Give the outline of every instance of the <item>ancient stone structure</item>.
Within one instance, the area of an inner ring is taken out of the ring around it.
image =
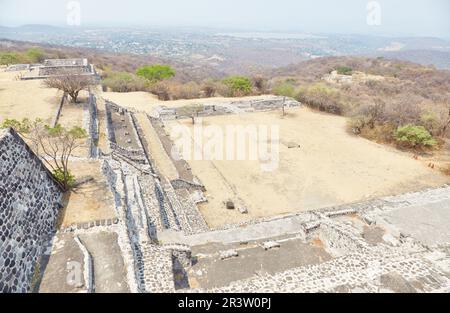
[[[297,107],[301,105],[299,102],[294,99],[288,97],[274,96],[267,96],[266,99],[256,99],[232,101],[220,102],[214,102],[213,104],[205,103],[200,112],[195,114],[200,117],[242,113],[257,112],[278,109],[283,107]],[[186,111],[175,108],[169,108],[165,106],[162,106],[156,109],[159,119],[166,120],[190,118],[192,117],[184,112]]]
[[[96,74],[95,68],[93,64],[89,64],[88,60],[84,58],[85,59],[50,59],[46,60],[41,64],[36,64],[24,66],[19,66],[11,68],[10,70],[29,70],[21,78],[22,80],[39,79],[44,79],[49,77],[67,74],[79,75],[88,76],[95,76]]]
[[[98,155],[98,150],[96,146],[99,139],[98,122],[98,115],[96,102],[96,98],[91,92],[89,95],[88,105],[87,103],[89,116],[88,117],[88,132],[89,136],[88,139],[90,148],[89,149],[89,156],[92,158],[96,158]]]
[[[41,161],[30,149],[17,133],[10,129],[0,131],[0,292],[29,292],[32,286],[32,280],[35,270],[39,265],[41,255],[55,232],[55,225],[59,212],[62,193],[59,187]]]
[[[159,171],[152,157],[145,132],[139,123],[146,123],[146,117],[107,101],[105,117],[109,142],[109,150],[98,154],[114,200],[115,217],[76,224],[59,230],[56,236],[66,241],[66,247],[77,248],[78,262],[83,264],[83,281],[78,289],[68,287],[68,291],[96,292],[96,284],[96,258],[98,251],[92,250],[92,234],[103,234],[93,238],[112,238],[106,246],[116,246],[109,257],[121,255],[126,273],[116,264],[116,272],[120,274],[131,292],[350,292],[356,291],[375,292],[450,292],[450,246],[445,237],[436,244],[427,244],[419,238],[404,233],[389,223],[385,216],[397,211],[417,206],[421,209],[430,207],[447,208],[450,201],[450,186],[357,203],[255,220],[214,229],[209,228],[196,205],[202,201],[204,186],[190,173],[186,173],[171,181]],[[27,147],[17,134],[9,130],[0,134],[0,291],[30,291],[33,271],[37,266],[44,247],[53,234],[60,192],[39,160]],[[92,140],[98,136],[95,98],[91,98],[86,127]],[[246,110],[253,107],[278,109],[270,104],[241,103],[236,110]],[[165,136],[158,127],[161,121],[148,119],[163,147]],[[310,257],[316,251],[320,251],[318,261],[297,263],[297,259]],[[263,263],[275,266],[275,270],[262,272]],[[299,246],[303,247],[298,254],[289,254]],[[55,243],[52,252],[58,253],[60,245]],[[64,276],[62,285],[67,287]],[[216,273],[222,271],[223,277]]]

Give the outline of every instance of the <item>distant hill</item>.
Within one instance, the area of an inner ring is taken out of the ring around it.
[[[406,51],[385,52],[380,55],[390,59],[396,59],[409,61],[420,64],[430,66],[428,65],[433,65],[438,68],[442,69],[446,69],[450,70],[450,51],[426,50],[404,50]]]
[[[167,60],[193,66],[189,71],[197,78],[202,71],[212,74],[214,72],[230,75],[241,74],[253,75],[262,70],[281,67],[307,60],[322,57],[350,55],[365,56],[383,56],[415,61],[427,65],[427,56],[421,57],[415,52],[413,56],[410,51],[424,50],[437,53],[428,59],[438,68],[447,68],[446,55],[438,52],[450,52],[450,41],[439,38],[427,37],[395,37],[355,34],[319,34],[252,32],[227,32],[221,29],[150,27],[56,27],[45,25],[26,25],[21,27],[11,28],[0,28],[0,38],[80,48],[89,48],[108,53],[130,54]]]
[[[77,58],[84,57],[101,69],[108,68],[114,71],[135,72],[140,66],[157,63],[170,64],[175,68],[177,73],[176,80],[182,82],[193,81],[198,81],[209,78],[219,78],[225,75],[215,68],[191,63],[187,63],[171,59],[149,55],[139,55],[123,53],[116,53],[87,48],[79,48],[56,45],[37,43],[24,42],[6,39],[0,39],[0,50],[9,51],[24,51],[32,47],[40,47],[45,53],[47,58]]]

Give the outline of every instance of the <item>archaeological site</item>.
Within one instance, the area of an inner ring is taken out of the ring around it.
[[[315,112],[293,98],[278,96],[259,96],[236,98],[216,98],[163,102],[140,93],[120,94],[91,87],[80,94],[80,101],[72,104],[59,90],[42,88],[41,79],[69,70],[74,75],[97,75],[95,68],[85,59],[51,59],[39,64],[10,66],[0,71],[0,121],[9,118],[41,118],[55,125],[77,126],[85,130],[86,138],[70,157],[69,165],[75,177],[75,186],[69,192],[63,189],[30,140],[11,126],[0,131],[0,292],[84,293],[291,293],[404,292],[409,293],[450,292],[450,179],[405,153],[347,134],[343,118]],[[230,145],[209,155],[204,151],[200,158],[190,157],[181,150],[199,145],[195,132],[204,127],[199,139],[223,138],[229,125],[240,125],[245,129],[243,145],[231,140],[236,150],[269,141],[251,134],[260,125],[272,126],[270,154],[274,159],[224,158]],[[35,109],[22,112],[23,95],[15,95],[18,89],[33,93]],[[198,102],[194,113],[185,107]],[[272,161],[273,168],[263,170]],[[180,133],[187,134],[187,142]]]

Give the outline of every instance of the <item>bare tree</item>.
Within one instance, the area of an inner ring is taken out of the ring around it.
[[[202,88],[202,92],[203,92],[205,97],[207,98],[214,97],[214,96],[216,92],[216,85],[215,87],[214,83],[208,82],[204,84]]]
[[[71,97],[73,102],[77,103],[77,99],[80,91],[89,89],[88,88],[97,85],[94,79],[92,76],[75,74],[71,73],[64,73],[57,76],[53,76],[48,78],[44,81],[44,85],[49,88],[55,88],[61,90],[66,93]]]
[[[267,79],[260,75],[258,75],[253,77],[253,83],[258,92],[262,94],[266,92],[267,86]]]
[[[34,151],[52,171],[53,175],[55,179],[65,191],[69,190],[72,186],[74,182],[74,178],[69,169],[69,160],[75,150],[82,145],[82,139],[87,137],[86,131],[79,127],[75,127],[67,129],[58,124],[54,127],[50,127],[40,119],[33,121],[24,118],[21,122],[11,119],[7,119],[0,126],[0,128],[12,127],[23,137],[30,142]]]
[[[361,112],[367,119],[366,123],[372,130],[375,126],[376,122],[380,122],[383,120],[385,112],[385,103],[380,99],[375,99],[373,104],[368,105],[366,106],[362,106],[361,111]]]

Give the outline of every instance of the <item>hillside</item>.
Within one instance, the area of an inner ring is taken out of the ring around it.
[[[176,80],[181,82],[185,82],[195,80],[201,80],[207,78],[224,76],[221,72],[214,68],[202,65],[190,64],[170,59],[148,55],[139,55],[127,53],[116,53],[87,48],[71,47],[39,43],[32,43],[12,40],[0,39],[0,51],[25,51],[33,47],[40,47],[45,53],[46,58],[87,58],[100,69],[108,68],[111,70],[121,72],[135,72],[137,68],[144,65],[158,63],[170,64],[176,69],[177,73]]]

